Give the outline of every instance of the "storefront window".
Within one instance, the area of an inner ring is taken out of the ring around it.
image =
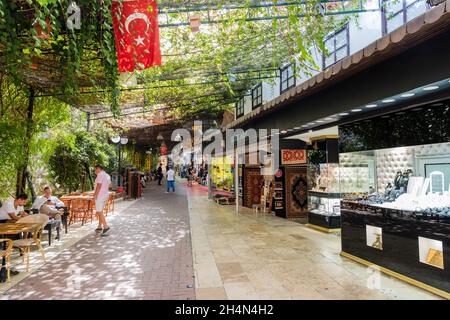
[[[234,187],[233,183],[234,179],[233,172],[233,157],[216,157],[212,158],[211,167],[211,175],[212,187],[217,190],[221,190],[230,192],[233,191]]]
[[[349,153],[340,155],[343,160],[341,164],[341,191],[344,199],[362,204],[374,206],[374,208],[400,210],[424,216],[450,220],[450,143],[443,143],[439,144],[425,145],[376,150],[369,152],[361,152]]]

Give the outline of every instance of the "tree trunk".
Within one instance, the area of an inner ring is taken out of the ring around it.
[[[94,181],[92,177],[91,173],[89,169],[89,164],[87,163],[85,163],[84,166],[86,174],[90,184],[90,187],[94,187],[95,189],[94,182]]]
[[[30,90],[28,104],[26,124],[26,132],[24,144],[24,162],[18,171],[17,181],[16,188],[16,197],[20,194],[25,192],[27,180],[27,173],[29,161],[30,153],[30,145],[33,132],[33,114],[34,108],[35,92],[33,87],[30,87]]]
[[[36,194],[32,180],[32,178],[31,174],[27,168],[26,173],[26,178],[28,183],[28,187],[31,193],[32,198],[32,202],[34,202],[36,199]]]

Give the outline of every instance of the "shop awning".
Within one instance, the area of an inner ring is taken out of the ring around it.
[[[337,63],[306,81],[296,86],[270,101],[255,109],[251,112],[237,119],[226,126],[226,128],[238,128],[246,126],[251,122],[277,110],[282,107],[291,104],[331,86],[358,73],[399,54],[444,32],[449,30],[450,22],[450,0],[449,0],[433,8],[404,25],[374,42],[363,49],[337,62]]]

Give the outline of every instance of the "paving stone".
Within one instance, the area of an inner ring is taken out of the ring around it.
[[[111,234],[107,237],[101,237],[92,233],[81,240],[41,267],[39,271],[32,274],[8,290],[1,298],[6,299],[169,299],[195,299],[195,289],[185,287],[192,282],[194,273],[190,237],[189,217],[186,194],[184,188],[176,188],[177,193],[165,194],[163,187],[152,185],[144,189],[143,198],[137,201],[126,210],[112,219],[111,226]]]

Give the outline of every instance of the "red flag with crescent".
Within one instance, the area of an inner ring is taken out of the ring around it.
[[[124,0],[120,1],[114,1],[112,7],[112,14],[115,36],[119,70],[121,72],[130,72],[136,69],[140,70],[161,64],[161,56],[159,39],[158,16],[157,4],[155,0]]]

